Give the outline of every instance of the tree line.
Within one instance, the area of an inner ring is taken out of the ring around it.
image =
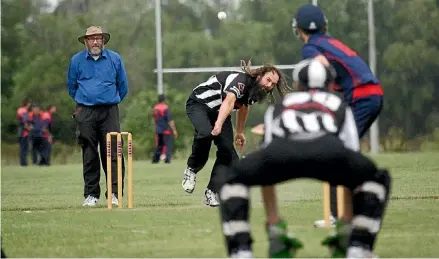
[[[139,147],[143,147],[146,155],[154,144],[151,108],[157,100],[155,65],[155,23],[153,1],[137,0],[129,1],[107,0],[84,1],[80,8],[75,7],[74,0],[63,0],[55,11],[50,13],[42,11],[47,4],[46,0],[3,0],[2,5],[2,86],[1,91],[2,113],[2,142],[16,142],[17,130],[15,113],[23,98],[30,98],[40,103],[43,107],[51,103],[59,107],[54,119],[54,135],[57,142],[71,145],[75,140],[75,124],[71,117],[75,104],[69,97],[66,86],[66,75],[71,55],[85,48],[76,39],[91,25],[100,25],[112,35],[107,47],[120,53],[124,60],[128,75],[130,91],[124,102],[120,105],[122,128],[132,132]],[[274,1],[254,0],[241,0],[238,9],[229,1],[162,1],[163,59],[165,68],[219,66],[238,66],[241,60],[252,60],[253,65],[268,62],[278,64],[293,64],[299,62],[302,43],[294,35],[291,28],[291,21],[297,7],[310,0],[278,0]],[[406,1],[380,0],[375,2],[375,15],[377,58],[377,75],[382,82],[385,93],[384,109],[380,118],[380,135],[384,148],[390,140],[398,144],[400,149],[406,149],[409,141],[418,140],[413,148],[419,148],[424,141],[431,140],[439,141],[439,58],[439,9],[435,0]],[[367,1],[353,0],[318,1],[329,21],[329,33],[350,45],[368,62],[368,46]],[[184,74],[164,74],[165,91],[182,138],[176,144],[177,151],[185,151],[188,147],[193,129],[185,114],[184,104],[192,88],[209,77],[212,73],[188,73]],[[260,120],[267,104],[252,106],[248,124],[254,124]],[[219,20],[216,15],[219,10],[227,11],[227,19]],[[291,82],[291,71],[285,70],[286,74]]]

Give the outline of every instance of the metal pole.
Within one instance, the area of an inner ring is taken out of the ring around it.
[[[369,42],[369,63],[372,73],[376,75],[376,51],[375,32],[374,17],[373,0],[368,0],[368,20]],[[378,117],[370,128],[370,145],[372,154],[377,154],[379,151],[379,136]]]
[[[318,4],[318,0],[312,0],[312,5],[313,5],[317,6]]]
[[[159,0],[155,0],[155,19],[156,41],[156,58],[157,80],[157,90],[158,94],[163,94],[163,77],[162,46],[162,39],[161,18],[161,1]]]

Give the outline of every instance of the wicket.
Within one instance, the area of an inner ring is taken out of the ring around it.
[[[350,217],[350,215],[346,215],[347,214],[346,212],[350,213],[351,207],[351,206],[346,207],[345,205],[347,204],[348,200],[348,192],[345,187],[341,186],[337,186],[337,213],[338,218],[342,218],[345,215]],[[331,200],[330,189],[330,185],[328,182],[324,182],[323,184],[324,202],[324,215],[325,227],[330,227],[330,218],[331,214],[330,205]]]
[[[112,191],[112,158],[111,153],[112,146],[111,142],[112,140],[112,136],[116,136],[117,140],[117,173],[118,203],[118,208],[123,208],[122,183],[122,137],[123,135],[127,136],[128,148],[127,178],[128,184],[127,183],[128,197],[128,208],[133,208],[133,190],[132,167],[132,134],[128,132],[110,132],[106,134],[107,168],[107,194],[108,192],[107,205],[108,209],[112,209],[112,201],[111,197]]]

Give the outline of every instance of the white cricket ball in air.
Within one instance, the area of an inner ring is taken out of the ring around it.
[[[224,11],[220,11],[222,12],[218,12],[218,19],[222,20],[226,19],[227,15]]]

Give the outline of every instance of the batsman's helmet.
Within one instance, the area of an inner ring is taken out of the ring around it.
[[[320,7],[313,5],[307,4],[302,6],[297,10],[292,23],[293,30],[296,36],[298,36],[297,27],[307,32],[311,33],[322,32],[326,31],[328,22],[323,12]]]
[[[298,63],[294,70],[293,75],[293,80],[298,83],[302,88],[307,89],[327,89],[331,83],[335,80],[336,73],[332,66],[326,67],[319,61],[315,59],[308,59]]]

